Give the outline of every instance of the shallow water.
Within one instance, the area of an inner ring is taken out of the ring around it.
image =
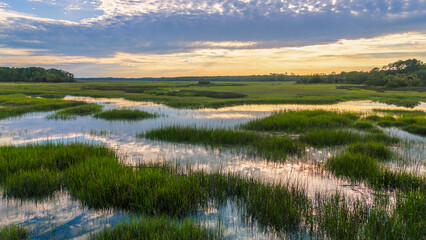
[[[229,150],[207,149],[201,146],[169,143],[136,138],[136,133],[163,126],[178,125],[232,128],[256,118],[266,117],[274,111],[320,109],[346,111],[369,112],[374,108],[395,109],[401,108],[368,101],[348,102],[330,105],[250,105],[211,109],[192,110],[188,109],[174,109],[163,105],[144,102],[137,102],[120,99],[99,99],[67,96],[66,100],[75,100],[98,103],[109,109],[126,107],[161,114],[159,118],[133,122],[127,121],[107,121],[87,116],[69,120],[47,120],[46,116],[53,113],[35,113],[0,121],[0,145],[37,143],[46,141],[53,142],[86,142],[107,145],[116,150],[125,164],[134,165],[141,163],[152,163],[169,162],[206,171],[218,171],[231,172],[253,177],[269,182],[298,184],[306,188],[309,195],[313,198],[316,192],[327,193],[343,192],[347,196],[355,198],[370,198],[373,191],[366,186],[337,179],[321,171],[316,165],[342,150],[337,148],[307,149],[307,154],[300,158],[291,155],[286,163],[272,163],[237,150]],[[40,238],[51,236],[58,238],[65,236],[71,238],[83,237],[105,226],[109,226],[124,219],[127,215],[116,211],[102,212],[84,209],[78,201],[72,201],[66,193],[58,193],[55,197],[42,203],[22,202],[14,200],[0,199],[0,226],[11,224],[23,224],[33,227],[33,237]],[[241,238],[269,239],[273,236],[265,233],[255,224],[249,228],[241,224],[242,220],[235,213],[235,203],[230,202],[213,211],[218,214],[200,212],[199,219],[211,224],[219,219],[227,219],[224,232],[232,239]],[[395,129],[389,129],[388,132],[415,141],[415,145],[403,146],[395,149],[417,166],[424,169],[424,155],[424,138]],[[414,109],[426,111],[426,103]],[[417,145],[423,147],[415,149]]]

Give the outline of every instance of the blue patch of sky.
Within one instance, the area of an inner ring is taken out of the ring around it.
[[[43,18],[48,18],[58,20],[65,20],[77,22],[84,19],[96,17],[101,15],[104,13],[102,11],[96,9],[96,4],[91,4],[90,1],[75,1],[59,0],[55,1],[49,0],[40,1],[18,0],[5,0],[1,1],[8,5],[7,9],[10,10],[35,16]]]

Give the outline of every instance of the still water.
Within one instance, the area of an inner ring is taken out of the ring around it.
[[[245,151],[209,149],[199,146],[169,143],[138,138],[134,135],[150,129],[172,125],[223,128],[234,128],[253,119],[265,117],[276,111],[289,110],[304,110],[319,109],[370,113],[373,108],[392,109],[399,109],[398,107],[367,101],[348,102],[330,105],[247,105],[213,109],[190,110],[186,109],[174,109],[163,105],[146,102],[137,102],[120,99],[99,99],[69,96],[64,99],[98,103],[104,106],[104,110],[119,108],[137,109],[159,114],[159,118],[133,122],[125,121],[107,121],[90,117],[80,117],[70,120],[49,120],[45,117],[53,113],[35,113],[0,121],[0,145],[22,144],[46,142],[87,142],[97,144],[104,144],[116,150],[124,164],[135,165],[141,163],[155,163],[168,162],[206,171],[216,171],[231,172],[253,177],[269,182],[298,184],[304,187],[312,198],[316,192],[331,193],[339,191],[352,198],[361,198],[368,199],[372,194],[372,190],[362,184],[355,184],[335,178],[319,169],[316,165],[343,150],[338,148],[308,149],[306,154],[301,157],[290,156],[286,163],[273,163],[243,153]],[[41,202],[24,201],[0,198],[0,226],[12,224],[22,224],[32,228],[31,237],[39,239],[52,238],[84,238],[104,227],[112,226],[132,216],[118,211],[95,211],[85,208],[77,201],[73,200],[65,191],[52,198]],[[228,201],[225,205],[219,206],[212,205],[207,209],[200,209],[195,218],[208,225],[214,226],[219,219],[224,228],[225,237],[232,239],[267,239],[283,237],[271,232],[266,233],[255,224],[248,226],[240,216],[234,202]],[[405,145],[395,146],[394,149],[400,156],[399,162],[389,164],[396,168],[403,168],[424,174],[425,166],[425,138],[394,129],[385,129],[389,134],[398,136],[407,140]],[[414,109],[426,111],[426,104],[424,103]]]

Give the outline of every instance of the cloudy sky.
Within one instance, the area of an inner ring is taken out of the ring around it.
[[[96,77],[103,76],[126,77],[165,76],[238,75],[281,73],[329,73],[333,71],[366,70],[401,59],[416,58],[426,61],[426,0],[206,0],[0,0],[0,66],[36,66],[61,68],[75,73],[77,77]]]

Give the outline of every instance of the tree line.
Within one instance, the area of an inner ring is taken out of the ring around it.
[[[222,81],[226,81],[230,82],[237,81],[247,81],[262,82],[279,81],[283,82],[284,81],[296,81],[303,76],[293,74],[293,73],[289,74],[287,73],[283,74],[273,73],[269,73],[271,74],[259,75],[235,76],[199,76],[177,77],[159,77],[157,78],[153,77],[131,78],[114,78],[110,77],[90,78],[79,78],[76,80],[83,81],[188,81],[192,82],[194,81],[198,81],[202,78],[209,82]]]
[[[0,82],[53,82],[51,83],[60,82],[74,82],[76,81],[73,74],[63,70],[51,68],[52,69],[46,69],[38,67],[18,68],[0,67]]]
[[[365,84],[371,86],[394,88],[399,87],[425,87],[426,77],[426,64],[419,60],[415,59],[410,59],[406,60],[400,60],[382,67],[383,68],[374,68],[369,71],[360,71],[342,72],[338,74],[333,73],[328,75],[324,74],[316,74],[300,78],[296,82],[305,84],[316,83],[337,83],[360,84]]]

